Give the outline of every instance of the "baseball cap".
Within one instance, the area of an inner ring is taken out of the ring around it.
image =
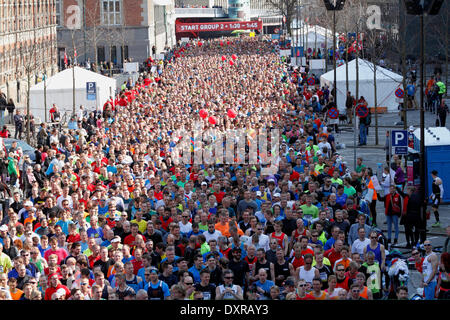
[[[7,230],[8,232],[8,227],[5,223],[4,225],[0,226],[0,231],[6,232]]]
[[[26,201],[24,204],[24,206],[33,206],[33,202],[29,201]]]
[[[200,184],[202,185],[206,185],[208,184],[204,181]]]
[[[117,237],[114,237],[111,241],[111,243],[118,243],[116,242],[120,243],[121,242],[121,238],[116,236]]]
[[[257,191],[256,194],[256,196],[262,196],[262,195],[261,191]]]
[[[274,197],[281,197],[281,194],[277,192],[277,193],[274,194]]]
[[[66,295],[66,293],[64,289],[61,288],[57,290],[54,294],[55,298],[59,298],[67,296]]]

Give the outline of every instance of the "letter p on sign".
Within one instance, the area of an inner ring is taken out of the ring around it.
[[[392,147],[403,147],[408,146],[408,134],[406,130],[393,130],[391,134],[391,139],[392,137],[391,144],[392,142]]]

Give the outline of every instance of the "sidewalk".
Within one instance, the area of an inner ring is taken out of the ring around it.
[[[379,165],[385,165],[386,153],[384,149],[387,130],[397,129],[403,129],[403,126],[396,126],[395,123],[399,121],[398,113],[378,114],[379,131],[378,129],[378,145],[375,145],[375,126],[374,128],[375,118],[372,113],[372,124],[369,129],[368,141],[368,145],[356,147],[356,157],[362,157],[365,165],[372,168],[377,173]],[[345,148],[337,150],[343,157],[349,168],[353,171],[354,165],[354,157],[355,153],[354,144],[354,132],[342,131],[336,135],[336,141],[341,144],[345,144]],[[433,213],[428,223],[428,235],[433,236],[446,236],[445,226],[450,225],[450,203],[439,207],[440,218],[441,224],[441,228],[430,228],[435,221]],[[407,114],[407,128],[412,125],[415,129],[420,127],[420,110],[410,110]],[[383,203],[378,202],[377,207],[378,216],[380,221],[379,225],[382,229],[386,229],[384,213],[384,207]],[[425,127],[434,127],[435,123],[436,115],[425,110]],[[450,129],[450,114],[449,119],[445,126]],[[340,128],[351,127],[349,126],[341,125]],[[400,231],[403,232],[403,227],[400,227]],[[449,179],[450,177],[442,177]],[[448,106],[450,101],[447,101]]]

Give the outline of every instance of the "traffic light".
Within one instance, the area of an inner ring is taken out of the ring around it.
[[[345,2],[345,0],[324,0],[324,3],[326,7],[326,10],[333,11],[342,10],[344,6]]]
[[[437,15],[444,1],[445,0],[404,0],[407,13],[407,14],[416,15],[428,14],[429,15]]]

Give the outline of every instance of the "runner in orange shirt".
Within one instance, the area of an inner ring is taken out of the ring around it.
[[[314,278],[312,282],[312,290],[309,294],[313,296],[314,298],[314,300],[328,300],[329,298],[328,293],[320,289],[322,289],[322,280],[319,278]]]
[[[334,272],[338,265],[343,265],[345,269],[346,270],[347,270],[350,264],[351,261],[352,263],[352,259],[349,258],[349,251],[350,251],[348,246],[344,245],[341,250],[340,252],[342,257],[340,259],[336,260],[334,267]]]
[[[215,224],[215,229],[221,232],[221,234],[227,238],[231,236],[229,229],[230,229],[230,225],[232,226],[236,226],[239,236],[245,235],[244,234],[244,232],[238,227],[237,223],[232,220],[229,219],[229,215],[228,210],[222,208],[219,212],[219,222]]]

